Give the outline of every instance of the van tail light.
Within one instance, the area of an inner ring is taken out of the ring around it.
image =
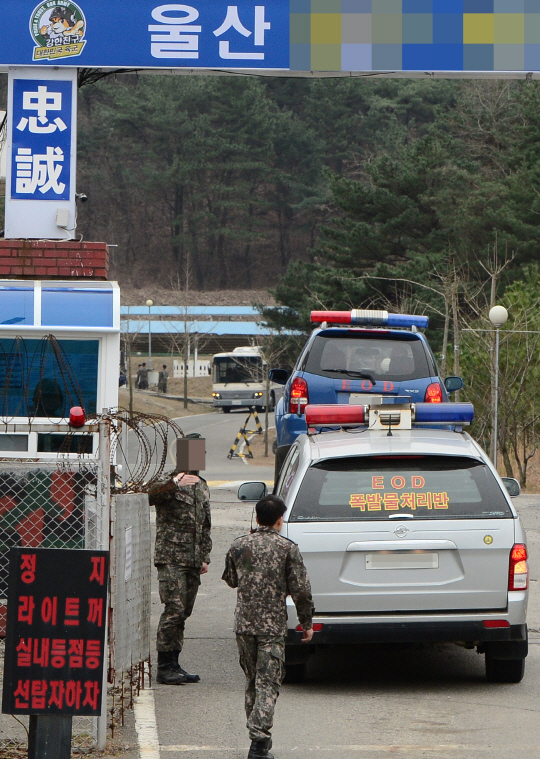
[[[503,628],[511,627],[508,620],[484,620],[483,624],[486,629]]]
[[[427,387],[425,395],[424,402],[429,403],[442,403],[443,401],[442,386],[438,383],[432,383]]]
[[[526,590],[528,587],[529,581],[527,555],[527,549],[525,544],[515,544],[510,554],[509,579],[508,589],[511,591]]]
[[[303,414],[305,407],[309,401],[307,381],[300,377],[296,377],[293,381],[291,385],[289,407],[289,413]]]
[[[322,630],[323,626],[323,623],[313,623],[312,627],[314,631],[314,632],[318,632]],[[298,632],[303,632],[303,628],[300,624],[294,629]]]

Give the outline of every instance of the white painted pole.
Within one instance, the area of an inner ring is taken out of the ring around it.
[[[99,426],[99,452],[98,457],[100,465],[100,475],[99,498],[101,509],[101,550],[110,550],[110,586],[113,580],[114,568],[114,542],[110,537],[111,533],[110,528],[110,421],[100,421]],[[103,654],[104,662],[102,688],[102,713],[97,719],[97,749],[102,751],[106,748],[107,734],[107,688],[108,638],[106,634]],[[108,610],[109,604],[107,604],[107,626],[109,621]],[[104,414],[108,410],[103,409]]]
[[[500,341],[500,328],[496,327],[495,368],[494,404],[494,436],[493,449],[494,451],[493,462],[497,469],[498,447],[498,412],[499,390],[499,363]]]

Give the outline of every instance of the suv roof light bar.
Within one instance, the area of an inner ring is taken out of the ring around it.
[[[470,403],[443,403],[437,404],[423,403],[411,404],[408,398],[392,398],[392,403],[384,402],[388,399],[382,398],[380,403],[371,403],[367,405],[326,405],[308,404],[305,408],[306,423],[308,427],[335,427],[374,426],[374,414],[380,419],[380,423],[384,428],[390,424],[393,428],[410,429],[412,424],[416,426],[453,425],[465,426],[471,424],[474,418],[474,406]],[[384,416],[390,416],[387,421]],[[377,423],[377,429],[381,428]]]
[[[311,311],[311,323],[344,324],[383,327],[412,328],[425,329],[428,327],[429,317],[420,315],[390,314],[386,311],[357,309],[350,311]]]

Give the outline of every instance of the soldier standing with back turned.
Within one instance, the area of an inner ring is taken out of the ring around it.
[[[258,500],[256,507],[257,529],[250,534],[236,539],[229,549],[222,579],[232,588],[238,588],[234,630],[236,634],[240,663],[246,677],[245,709],[251,745],[247,759],[275,759],[270,752],[274,710],[284,673],[285,637],[287,633],[286,597],[290,594],[296,607],[299,621],[303,629],[303,642],[309,642],[313,635],[312,625],[313,605],[309,578],[297,545],[279,534],[286,509],[284,502],[276,496],[270,495]]]
[[[149,489],[149,501],[156,509],[156,539],[154,563],[158,572],[160,600],[164,607],[158,627],[157,638],[158,666],[157,683],[176,685],[199,682],[200,676],[185,671],[177,661],[183,646],[185,621],[191,615],[201,580],[200,576],[208,571],[212,544],[211,537],[210,494],[206,482],[195,473],[167,474]]]

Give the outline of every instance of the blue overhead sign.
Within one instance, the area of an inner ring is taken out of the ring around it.
[[[177,67],[196,68],[258,68],[287,69],[289,65],[289,0],[273,0],[257,4],[257,0],[234,0],[234,5],[225,0],[193,0],[187,4],[161,2],[153,0],[80,0],[76,3],[69,0],[46,0],[36,5],[35,0],[0,0],[0,26],[3,30],[0,52],[0,65],[23,66],[35,65],[42,66],[157,68]]]
[[[71,191],[72,102],[73,94],[72,81],[28,79],[13,79],[13,101],[11,169],[11,198],[31,200],[69,200]]]

